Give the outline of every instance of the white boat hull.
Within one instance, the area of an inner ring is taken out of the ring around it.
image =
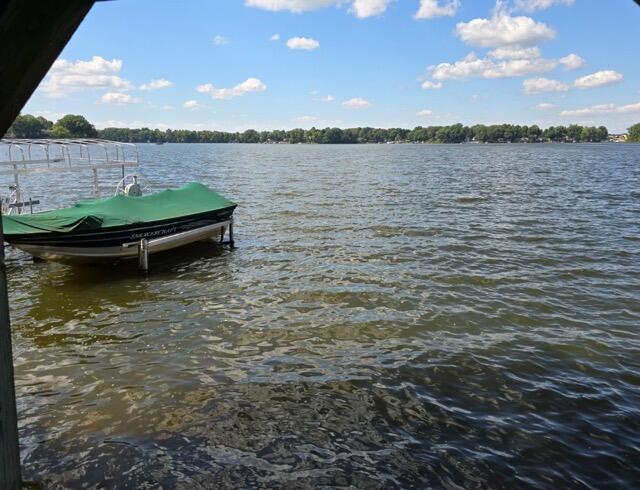
[[[113,261],[139,258],[139,242],[130,242],[118,246],[102,247],[69,247],[23,244],[16,244],[12,246],[40,259],[72,264]],[[213,239],[221,241],[229,227],[230,221],[226,221],[147,241],[148,254],[152,254],[170,250],[200,241]]]

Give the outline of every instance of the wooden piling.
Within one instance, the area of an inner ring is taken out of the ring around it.
[[[15,490],[21,488],[21,479],[15,392],[10,321],[4,248],[1,214],[0,210],[0,489]]]

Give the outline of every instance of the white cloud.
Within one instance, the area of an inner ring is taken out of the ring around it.
[[[530,74],[547,72],[553,69],[557,66],[558,62],[554,60],[539,58],[510,59],[508,60],[497,61],[487,58],[478,58],[475,53],[471,53],[462,60],[451,63],[442,63],[428,68],[432,78],[438,81],[451,80],[459,80],[471,78],[481,78],[492,79],[525,76]],[[424,82],[423,88],[431,88],[424,86],[428,83]]]
[[[47,77],[41,86],[42,91],[50,97],[62,97],[72,92],[84,89],[112,89],[125,90],[131,88],[131,82],[118,76],[122,66],[122,60],[114,59],[110,61],[98,56],[93,56],[89,61],[78,60],[74,62],[62,59],[55,61],[48,73]]]
[[[613,104],[605,104],[595,105],[590,107],[572,110],[565,110],[560,113],[561,116],[569,116],[573,117],[578,116],[578,117],[587,116],[585,117],[601,114],[633,114],[640,113],[640,102],[637,103],[620,106]]]
[[[246,0],[245,5],[271,11],[278,11],[287,10],[296,13],[300,13],[327,7],[337,4],[340,0]]]
[[[134,97],[128,94],[117,92],[110,92],[105,94],[100,98],[101,102],[106,104],[123,105],[139,103],[140,99]]]
[[[201,107],[199,103],[195,100],[189,100],[185,102],[184,102],[182,106],[183,108],[192,110]]]
[[[603,70],[577,79],[574,83],[575,88],[585,89],[601,87],[616,84],[622,81],[624,77],[621,73],[611,70]]]
[[[333,6],[339,6],[345,3],[351,4],[349,11],[360,18],[364,18],[382,14],[386,9],[392,0],[351,0],[347,1],[343,0],[245,0],[245,5],[271,11],[289,11],[295,13],[300,13]]]
[[[430,19],[442,16],[454,16],[460,7],[460,0],[444,0],[442,6],[439,0],[420,0],[420,6],[415,15],[415,19]]]
[[[527,59],[540,58],[541,54],[540,49],[537,47],[524,48],[511,46],[512,47],[503,47],[497,48],[489,52],[489,56],[496,59]],[[585,64],[585,60],[577,54],[572,53],[557,60],[559,64],[564,65],[565,69],[570,70],[574,70],[583,67]]]
[[[139,87],[141,90],[153,90],[167,88],[173,86],[173,84],[171,81],[164,79],[153,79],[149,83],[143,84]]]
[[[314,116],[311,116],[308,115],[304,116],[300,116],[296,118],[296,121],[301,122],[314,122],[318,120],[318,118]]]
[[[421,85],[423,89],[438,89],[442,88],[443,84],[442,82],[434,82],[429,80],[425,80]]]
[[[274,34],[268,39],[271,41],[276,41],[280,40],[280,36],[277,32],[276,34]]]
[[[267,90],[266,85],[256,78],[248,78],[247,80],[231,88],[217,88],[211,84],[204,84],[197,87],[197,91],[201,93],[206,93],[215,99],[231,99],[235,97],[242,96],[248,93],[255,92],[263,92]]]
[[[83,75],[95,75],[114,74],[119,73],[122,67],[122,60],[116,59],[109,61],[99,56],[93,56],[91,60],[87,61],[77,60],[76,62],[72,62],[62,59],[57,60],[53,65],[51,69],[54,72],[63,72],[68,74]]]
[[[221,35],[216,35],[213,40],[214,44],[218,46],[230,44],[230,39]]]
[[[350,12],[354,13],[358,18],[365,18],[379,15],[385,12],[391,0],[354,0],[351,8]]]
[[[431,78],[438,82],[449,80],[460,80],[472,78],[480,78],[493,79],[524,76],[549,72],[562,64],[568,69],[576,69],[584,64],[584,60],[576,54],[571,54],[559,59],[550,59],[542,58],[539,47],[523,47],[515,45],[508,45],[495,48],[489,52],[487,58],[479,58],[475,53],[471,53],[461,60],[450,63],[441,63],[427,68]],[[423,82],[423,88],[440,88],[443,84],[430,81]]]
[[[574,70],[583,67],[585,64],[585,60],[581,57],[573,53],[559,59],[559,63],[564,65],[567,70]]]
[[[573,4],[575,0],[517,0],[515,6],[517,10],[523,11],[529,13],[539,10],[544,10],[556,5],[564,5],[569,6]]]
[[[523,89],[526,94],[535,94],[551,92],[561,92],[569,90],[570,86],[559,81],[545,78],[535,78],[531,79],[523,80]]]
[[[353,98],[343,102],[342,106],[348,109],[362,109],[370,107],[373,104],[367,100],[360,97],[356,97],[358,98]]]
[[[553,109],[557,106],[555,104],[549,103],[540,103],[536,105],[536,108],[544,111]]]
[[[420,117],[424,117],[433,115],[433,111],[431,110],[426,109],[418,111],[416,115]]]
[[[466,22],[461,22],[456,25],[456,33],[462,41],[470,45],[482,47],[531,46],[543,41],[555,38],[555,32],[545,24],[524,16],[512,17],[499,8],[490,19],[479,18]]]
[[[505,47],[497,48],[489,52],[489,56],[496,59],[523,59],[540,58],[541,56],[540,49],[537,47],[526,48],[522,48],[515,46],[517,47]]]
[[[345,4],[350,5],[349,12],[360,18],[375,16],[384,13],[393,0],[245,0],[245,6],[271,11],[289,11],[295,13],[301,13],[335,6],[339,7]],[[415,15],[415,19],[430,19],[442,16],[454,16],[460,8],[461,0],[420,0],[419,8]],[[548,8],[554,5],[571,5],[576,0],[515,0],[515,10],[531,12]],[[529,23],[536,23],[526,17],[510,17],[504,0],[497,0],[494,18],[503,16],[513,20],[528,19]],[[538,23],[537,25],[547,28],[544,24]],[[478,21],[487,19],[474,19]]]
[[[311,51],[317,49],[321,44],[316,40],[311,38],[301,37],[294,37],[287,40],[286,44],[290,49],[299,50],[306,50]]]

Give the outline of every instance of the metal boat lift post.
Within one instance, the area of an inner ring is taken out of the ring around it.
[[[228,229],[229,240],[225,242],[224,239],[225,232],[225,228],[223,226],[221,229],[220,240],[220,244],[223,245],[228,244],[230,249],[236,248],[235,247],[235,245],[233,231],[233,216],[231,216],[229,220]]]
[[[149,255],[154,252],[159,252],[165,250],[170,250],[176,242],[191,243],[195,237],[196,240],[206,240],[215,239],[215,233],[219,228],[220,232],[220,237],[219,241],[220,245],[229,245],[230,250],[234,248],[233,227],[233,217],[231,216],[228,221],[217,223],[207,226],[170,235],[152,239],[142,238],[141,241],[128,243],[122,245],[123,249],[133,249],[135,246],[138,260],[138,269],[142,272],[148,272],[149,268]],[[229,236],[229,241],[224,241],[225,230],[228,230]]]
[[[148,239],[144,238],[140,240],[138,248],[139,268],[142,272],[147,272],[149,268],[149,254]]]

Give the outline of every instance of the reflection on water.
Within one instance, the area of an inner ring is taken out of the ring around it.
[[[183,488],[349,486],[361,488],[427,486],[455,488],[520,486],[555,487],[632,486],[640,477],[636,462],[640,440],[640,250],[638,145],[368,146],[142,145],[141,157],[154,189],[200,179],[237,202],[237,250],[231,251],[209,243],[152,258],[152,274],[140,276],[134,266],[73,268],[52,263],[32,263],[23,253],[10,251],[8,257],[21,440],[25,477],[43,487]]]

